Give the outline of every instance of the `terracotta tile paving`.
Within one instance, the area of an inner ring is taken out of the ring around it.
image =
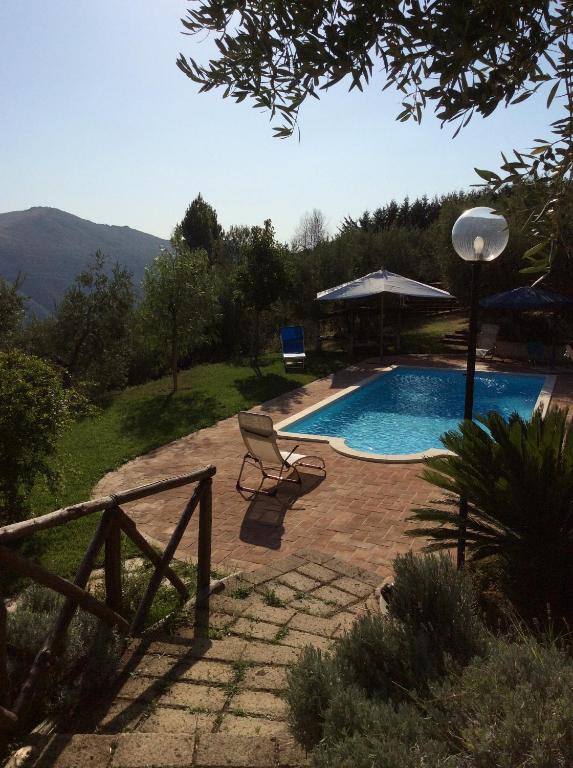
[[[328,444],[304,443],[303,451],[324,457],[328,473],[324,479],[310,472],[304,474],[302,491],[297,493],[290,484],[283,483],[276,497],[259,497],[251,501],[245,499],[234,489],[244,450],[235,416],[160,448],[127,464],[103,478],[94,491],[94,495],[102,495],[193,470],[198,467],[213,463],[217,468],[213,490],[213,565],[228,573],[238,570],[253,570],[306,546],[359,564],[386,576],[394,556],[421,544],[403,535],[411,509],[435,497],[435,490],[419,478],[422,464],[375,463],[339,455]],[[276,423],[367,377],[378,370],[376,363],[366,361],[265,403],[253,410],[271,415]],[[127,505],[126,509],[146,535],[162,543],[168,540],[187,498],[186,488]],[[427,366],[464,366],[463,357],[410,356],[386,359],[385,364],[398,363]],[[573,405],[573,373],[562,373],[558,378],[553,401],[568,406]],[[194,558],[197,545],[197,519],[191,523],[178,552],[179,557]],[[521,365],[498,362],[482,366],[494,370],[526,371]],[[285,447],[292,446],[292,441],[284,440]]]

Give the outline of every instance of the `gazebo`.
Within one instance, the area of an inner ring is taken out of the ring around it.
[[[480,301],[480,306],[485,309],[496,310],[513,310],[517,311],[538,310],[554,310],[569,305],[573,305],[573,298],[544,289],[527,286],[522,286],[511,290],[486,297]]]
[[[546,345],[551,348],[551,358],[554,363],[557,356],[557,349],[560,344],[567,343],[567,339],[558,340],[557,322],[558,312],[573,308],[573,297],[562,295],[546,289],[532,286],[522,286],[517,288],[483,298],[480,302],[480,306],[485,310],[510,313],[534,311],[551,313],[552,321],[552,343]],[[527,348],[527,356],[535,360],[538,354],[543,360],[546,354],[544,344],[535,341],[522,342]],[[504,342],[505,346],[513,342]]]
[[[362,299],[380,295],[380,357],[383,358],[384,304],[384,294],[388,293],[403,296],[431,299],[439,299],[452,300],[456,298],[446,291],[388,271],[384,268],[338,286],[319,292],[316,297],[316,301],[332,301]]]

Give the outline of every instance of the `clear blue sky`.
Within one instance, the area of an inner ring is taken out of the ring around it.
[[[345,214],[355,215],[391,200],[466,188],[477,181],[473,167],[497,169],[500,150],[529,147],[533,137],[546,136],[549,119],[543,96],[501,111],[484,121],[476,119],[453,141],[453,128],[444,128],[428,113],[421,127],[394,122],[400,107],[400,97],[375,85],[362,94],[339,85],[321,101],[307,104],[301,114],[302,140],[274,140],[267,115],[252,109],[245,100],[240,106],[216,93],[198,95],[197,88],[174,65],[179,51],[206,59],[213,45],[182,35],[180,20],[187,6],[182,0],[2,0],[0,7],[0,212],[48,204],[100,223],[126,225],[166,237],[199,191],[217,209],[222,225],[259,223],[271,217],[281,239],[289,241],[301,216],[314,207],[322,209],[333,232]]]

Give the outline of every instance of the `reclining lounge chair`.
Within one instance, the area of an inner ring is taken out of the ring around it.
[[[242,438],[247,449],[236,484],[237,490],[255,494],[260,493],[272,496],[276,494],[279,483],[283,481],[301,484],[301,478],[298,471],[298,467],[306,467],[319,470],[326,473],[324,460],[318,456],[311,456],[295,453],[298,445],[290,451],[281,451],[277,444],[277,435],[270,416],[242,411],[238,415],[239,425]],[[249,488],[241,485],[241,479],[246,463],[256,468],[261,472],[262,477],[258,488]],[[262,489],[265,479],[271,479],[276,481],[275,486],[267,491]]]
[[[495,324],[487,324],[483,323],[477,338],[476,353],[477,357],[483,358],[494,355],[496,348],[497,339],[499,332],[499,325]]]
[[[528,362],[532,365],[544,364],[546,362],[545,347],[543,343],[536,341],[531,341],[526,343]]]

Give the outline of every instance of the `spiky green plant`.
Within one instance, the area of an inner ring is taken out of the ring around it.
[[[446,493],[445,501],[434,506],[417,509],[411,520],[424,525],[409,531],[410,535],[430,538],[429,550],[456,547],[458,537],[458,499],[461,495],[468,500],[467,553],[475,562],[494,555],[503,565],[505,587],[515,606],[524,617],[546,620],[548,616],[569,621],[573,618],[573,425],[568,423],[566,410],[552,409],[543,417],[539,411],[528,422],[515,414],[507,421],[494,412],[474,422],[464,421],[456,431],[447,432],[441,440],[453,455],[428,459],[422,477]]]

